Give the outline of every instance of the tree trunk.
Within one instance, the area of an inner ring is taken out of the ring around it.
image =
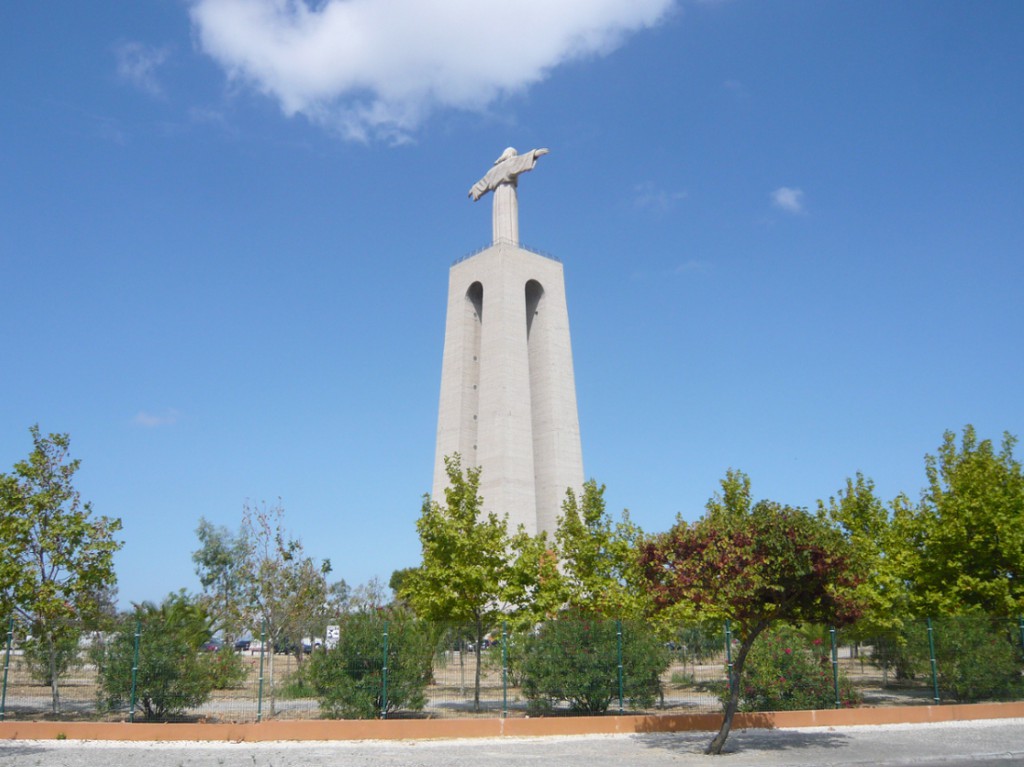
[[[460,675],[460,696],[465,697],[465,643],[460,634],[457,641],[459,649]]]
[[[475,658],[476,662],[475,675],[474,704],[474,711],[480,711],[480,705],[481,667],[481,660],[483,633],[482,619],[478,616],[476,620],[475,631]]]
[[[57,669],[57,648],[55,638],[50,634],[46,640],[48,647],[48,663],[52,697],[52,711],[55,715],[60,713],[60,704]]]
[[[742,676],[742,671],[748,654],[756,638],[769,625],[765,623],[758,626],[742,641],[737,659],[733,666],[729,681],[730,693],[722,725],[718,733],[709,745],[705,753],[711,755],[720,755],[730,731],[733,719],[738,707],[740,695],[740,683]]]
[[[275,653],[273,639],[270,647],[268,667],[269,687],[269,718],[273,718],[275,714],[275,696],[274,673],[274,659]]]

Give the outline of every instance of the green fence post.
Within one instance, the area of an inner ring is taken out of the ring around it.
[[[257,717],[257,723],[262,722],[262,710],[264,679],[264,664],[266,637],[266,620],[264,619],[261,624],[260,655],[258,686]]]
[[[133,662],[131,676],[130,711],[129,718],[130,723],[134,723],[137,689],[137,682],[139,653],[141,630],[141,619],[137,619],[134,639]]]
[[[387,719],[387,694],[388,672],[388,621],[385,621],[383,628],[383,656],[382,679],[381,710],[381,719]]]
[[[733,666],[731,654],[732,635],[730,622],[727,618],[725,622],[725,645],[727,661],[727,667],[728,683],[730,691],[732,691],[734,685],[733,674]]]
[[[835,709],[841,708],[838,667],[837,640],[837,633],[834,626],[830,628],[832,666],[835,697]]]
[[[931,617],[927,619],[927,628],[929,644],[931,672],[934,694],[934,701],[937,706],[940,702],[940,698],[937,676],[937,666],[935,654],[934,635]]]
[[[15,622],[12,616],[9,621],[4,660],[3,675],[2,694],[0,694],[0,721],[5,721],[5,716],[6,696],[10,661],[10,657],[13,639],[14,624]]]
[[[618,685],[619,713],[621,716],[624,712],[623,703],[624,696],[623,675],[623,651],[622,624],[620,619],[616,619],[617,635],[617,656],[618,664],[617,671]]]
[[[507,642],[507,624],[504,620],[502,623],[502,675],[503,697],[502,718],[507,718],[508,710],[507,702],[508,684],[508,665]]]

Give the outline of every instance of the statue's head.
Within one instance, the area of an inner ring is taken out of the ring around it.
[[[500,157],[496,160],[494,164],[498,164],[507,159],[517,156],[517,150],[513,147],[507,147],[503,152]]]

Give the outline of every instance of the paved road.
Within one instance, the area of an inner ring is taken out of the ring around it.
[[[701,753],[712,735],[704,733],[433,741],[233,744],[129,743],[60,741],[0,741],[0,764],[4,767],[123,767],[139,765],[146,767],[481,767],[600,767],[638,764],[647,767],[714,765],[721,767],[821,767],[931,765],[938,767],[1005,767],[1024,764],[1024,719],[943,724],[739,731],[731,736],[726,757],[707,757]]]

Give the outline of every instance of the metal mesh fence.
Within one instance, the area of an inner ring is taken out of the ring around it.
[[[274,652],[269,642],[243,642],[235,646],[174,652],[157,633],[138,629],[137,656],[134,636],[71,631],[53,656],[16,621],[5,621],[0,719],[73,719],[252,722],[265,719],[558,716],[633,713],[707,713],[720,711],[729,683],[729,668],[739,646],[726,625],[683,626],[673,631],[626,621],[565,619],[519,628],[509,620],[486,628],[478,648],[475,626],[429,623],[382,613],[365,613],[328,620],[339,629],[327,642],[317,638],[289,652]],[[744,668],[740,705],[751,710],[869,705],[918,705],[1024,698],[1024,621],[973,616],[906,621],[903,630],[868,639],[855,629],[781,627],[758,638]],[[58,672],[55,686],[50,677],[51,659]]]

